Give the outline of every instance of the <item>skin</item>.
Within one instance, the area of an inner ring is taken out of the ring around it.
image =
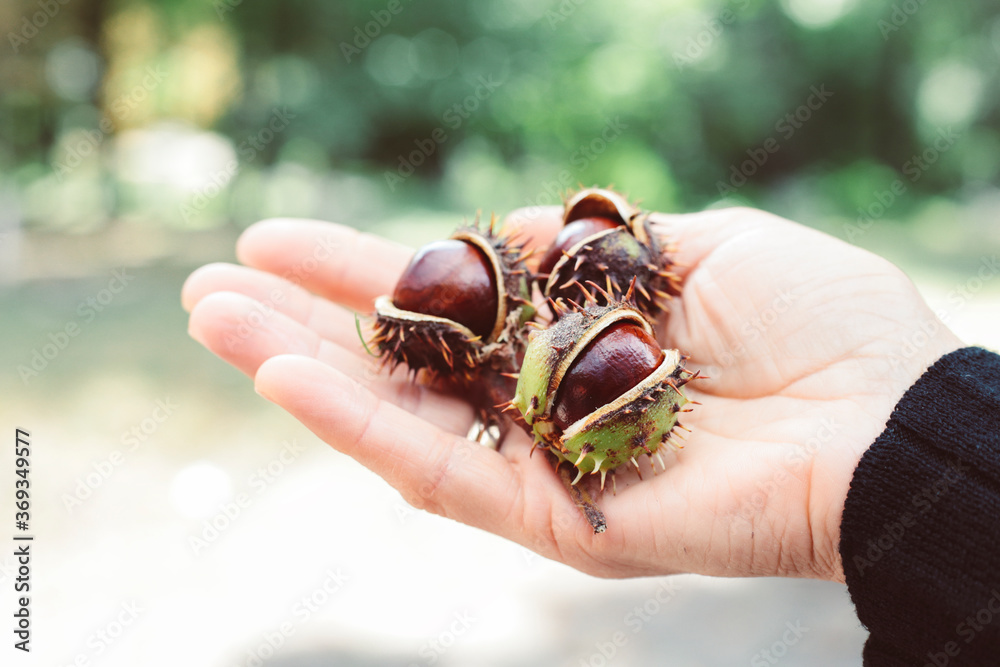
[[[242,266],[215,264],[197,270],[183,287],[182,302],[190,314],[190,335],[254,379],[257,392],[287,410],[330,445],[358,460],[396,487],[411,505],[505,536],[545,556],[600,577],[623,577],[690,572],[721,576],[789,576],[844,581],[838,547],[840,519],[853,472],[863,452],[874,442],[902,394],[936,359],[963,346],[926,305],[909,278],[886,260],[806,227],[752,209],[725,209],[687,215],[654,215],[657,230],[676,246],[684,288],[659,329],[661,342],[690,356],[687,366],[712,376],[687,385],[688,397],[703,403],[682,420],[690,430],[683,449],[666,455],[667,469],[654,477],[644,461],[644,479],[619,474],[617,495],[606,494],[599,500],[608,520],[607,533],[594,535],[543,454],[529,457],[530,439],[515,430],[497,453],[465,439],[474,414],[460,399],[408,381],[403,370],[388,378],[361,349],[351,311],[371,312],[375,296],[391,292],[413,250],[331,223],[284,220],[262,222],[245,231],[236,248]],[[560,229],[558,208],[515,212],[506,225],[531,236],[534,245],[544,249]],[[920,333],[931,323],[938,331],[928,340]]]

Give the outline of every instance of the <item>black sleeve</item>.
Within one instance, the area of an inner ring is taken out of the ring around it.
[[[871,631],[863,653],[865,666],[1000,665],[1000,356],[979,348],[965,348],[941,358],[908,390],[893,412],[885,430],[861,459],[853,477],[842,518],[840,547],[847,585],[860,620]]]

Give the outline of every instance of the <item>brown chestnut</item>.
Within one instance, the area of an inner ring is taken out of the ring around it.
[[[606,296],[607,304],[559,306],[560,316],[550,327],[536,331],[528,342],[510,409],[519,411],[534,438],[534,445],[548,450],[578,470],[572,486],[588,474],[600,474],[602,487],[607,474],[627,464],[638,467],[637,456],[658,457],[660,447],[671,446],[671,433],[679,425],[678,416],[689,401],[684,395],[683,386],[698,376],[684,368],[679,350],[660,350],[656,344],[651,324],[631,300],[631,289],[620,302]],[[603,528],[600,524],[590,521],[597,533]]]
[[[513,373],[516,369],[513,365],[527,338],[525,323],[533,317],[528,269],[524,264],[523,246],[516,245],[509,237],[495,232],[495,217],[487,227],[475,226],[458,228],[449,239],[431,243],[418,250],[398,281],[393,294],[375,298],[375,321],[370,342],[386,365],[393,369],[402,364],[415,374],[426,369],[429,376],[449,377],[456,383],[472,384],[487,366],[492,373]]]
[[[494,330],[498,311],[498,291],[493,268],[482,250],[462,240],[450,239],[430,243],[419,250],[403,273],[392,296],[393,303],[398,309],[450,319],[465,326],[476,335],[486,337]]]
[[[581,241],[599,232],[619,226],[620,223],[607,217],[587,217],[569,223],[562,228],[551,246],[542,259],[538,270],[540,274],[547,275],[551,273],[560,258],[574,246]]]
[[[652,226],[649,213],[638,209],[619,194],[606,189],[588,188],[575,193],[565,202],[563,219],[565,227],[553,249],[547,254],[537,277],[538,286],[546,298],[570,301],[581,304],[587,300],[588,283],[598,284],[610,294],[621,295],[635,279],[635,302],[641,312],[654,319],[664,310],[666,301],[680,292],[680,281],[671,269],[673,262],[668,253],[668,246]],[[586,221],[591,233],[587,234],[574,226],[581,221]],[[593,225],[596,220],[604,220],[603,229]],[[598,302],[604,298],[599,293]]]
[[[593,412],[598,408],[611,402],[646,379],[663,361],[664,353],[653,338],[641,327],[634,322],[622,321],[609,327],[594,338],[570,366],[562,380],[553,405],[553,422],[561,431]]]

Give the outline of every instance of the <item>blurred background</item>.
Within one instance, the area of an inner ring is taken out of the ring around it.
[[[577,183],[616,186],[651,209],[683,211],[740,203],[771,210],[887,256],[907,271],[948,324],[968,342],[1000,348],[1000,288],[995,261],[1000,240],[1000,20],[992,2],[935,3],[844,0],[490,0],[462,3],[422,0],[244,2],[240,0],[4,0],[0,5],[0,376],[4,429],[28,428],[33,438],[34,650],[15,664],[247,666],[380,665],[859,665],[864,636],[843,587],[804,581],[723,581],[692,577],[608,582],[585,577],[490,536],[409,509],[394,491],[256,396],[249,381],[188,339],[178,291],[188,272],[206,261],[230,261],[239,231],[262,217],[297,216],[334,220],[415,244],[441,236],[476,213],[552,204]],[[12,602],[13,559],[5,548],[0,573],[5,614]],[[0,475],[11,489],[14,464],[4,463]],[[12,493],[3,492],[3,514],[12,517]]]

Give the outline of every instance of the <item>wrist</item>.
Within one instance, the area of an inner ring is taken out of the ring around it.
[[[893,349],[881,351],[883,371],[869,371],[865,380],[872,380],[880,376],[883,382],[875,382],[870,390],[856,398],[856,414],[846,421],[847,432],[843,447],[852,454],[846,458],[847,465],[835,471],[822,471],[835,479],[829,486],[833,488],[833,501],[821,520],[824,527],[821,539],[817,541],[817,569],[823,574],[823,578],[840,583],[847,583],[842,551],[842,522],[851,484],[863,457],[883,436],[891,424],[893,414],[905,397],[938,361],[963,348],[964,344],[935,317],[932,321],[939,326],[935,336],[910,349],[897,340],[891,343]]]
[[[964,619],[973,615],[995,595],[1000,556],[995,547],[997,532],[996,510],[1000,502],[1000,356],[978,348],[964,348],[940,359],[904,394],[892,414],[886,429],[863,457],[852,480],[843,514],[840,545],[846,581],[860,619],[872,632],[866,653],[882,650],[919,659],[950,645],[961,648],[963,664],[987,664],[1000,641],[1000,627],[986,627],[972,642],[959,642]]]

